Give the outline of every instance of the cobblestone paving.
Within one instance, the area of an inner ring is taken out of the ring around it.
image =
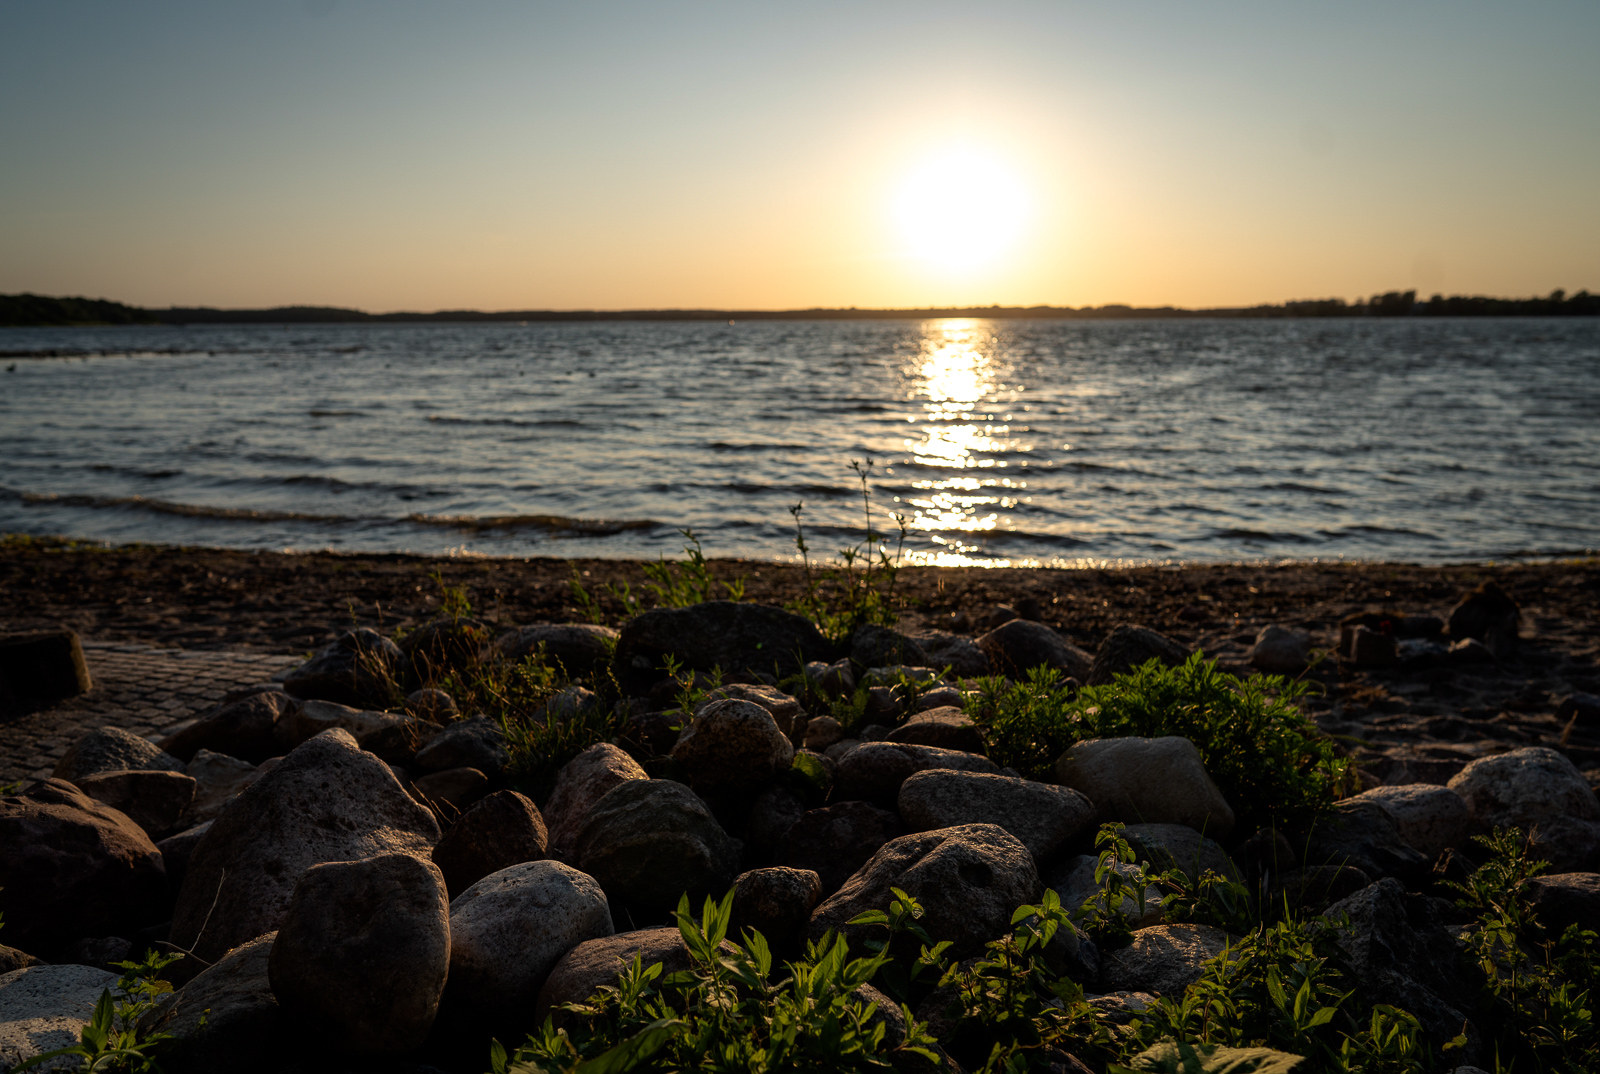
[[[153,740],[161,738],[215,703],[232,689],[266,681],[301,660],[287,655],[150,648],[143,645],[84,642],[83,648],[93,687],[88,693],[26,716],[0,723],[0,784],[48,778],[63,753],[84,733],[112,724]]]

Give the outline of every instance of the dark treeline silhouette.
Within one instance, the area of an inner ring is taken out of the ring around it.
[[[1493,316],[1600,316],[1600,296],[1581,290],[1570,296],[1558,289],[1546,297],[1525,299],[1436,295],[1418,302],[1415,291],[1392,291],[1349,303],[1340,298],[1293,300],[1277,305],[1199,309],[1110,305],[1096,307],[1010,306],[874,309],[712,310],[708,309],[472,311],[400,312],[377,314],[335,307],[293,306],[264,309],[169,308],[144,309],[104,300],[47,297],[29,294],[0,296],[0,326],[159,324],[515,322],[925,319],[959,317],[1006,319],[1127,319]]]

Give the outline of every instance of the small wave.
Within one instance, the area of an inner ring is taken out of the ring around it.
[[[726,452],[794,451],[804,451],[809,449],[811,445],[796,443],[739,443],[716,441],[705,444],[710,450]]]
[[[359,410],[339,409],[326,409],[316,408],[308,411],[308,416],[316,418],[339,417],[366,417],[365,412]]]
[[[568,419],[471,418],[450,415],[428,415],[427,420],[431,423],[446,425],[529,428],[583,428],[584,422]]]
[[[1436,542],[1442,539],[1436,535],[1420,530],[1404,527],[1394,527],[1371,524],[1355,524],[1332,530],[1321,530],[1323,534],[1331,538],[1358,536],[1375,536],[1379,537],[1398,536],[1414,537]]]
[[[1224,540],[1263,541],[1304,544],[1314,543],[1315,538],[1299,533],[1287,531],[1272,531],[1247,528],[1227,528],[1215,530],[1210,535],[1214,538]]]
[[[90,471],[102,473],[115,473],[152,480],[161,480],[183,475],[183,471],[174,469],[143,469],[135,467],[127,467],[104,463],[97,463],[87,466]]]
[[[79,494],[32,493],[11,493],[29,506],[58,506],[100,508],[129,508],[183,517],[252,522],[297,521],[338,524],[365,520],[353,517],[267,509],[237,508],[181,503],[138,496],[108,497]]]
[[[553,515],[448,516],[440,515],[412,514],[406,517],[408,521],[421,525],[452,528],[475,533],[492,530],[537,529],[560,535],[589,536],[606,536],[657,528],[663,524],[651,519],[626,520],[590,519]]]

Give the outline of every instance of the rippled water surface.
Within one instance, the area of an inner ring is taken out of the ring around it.
[[[1600,325],[1596,320],[958,321],[510,324],[1,330],[0,449],[0,531],[240,547],[621,556],[676,555],[690,527],[711,555],[792,558],[796,503],[814,554],[856,543],[863,523],[854,460],[872,459],[873,507],[905,515],[911,555],[935,563],[1046,563],[1335,557],[1428,561],[1577,553],[1600,543]],[[16,357],[46,350],[75,357]]]

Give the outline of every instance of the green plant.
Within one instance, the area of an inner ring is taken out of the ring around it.
[[[472,615],[472,606],[468,592],[465,587],[448,585],[445,581],[441,571],[435,569],[430,576],[439,589],[440,597],[439,615],[454,622]]]
[[[641,566],[646,578],[644,586],[652,599],[649,607],[686,607],[720,598],[738,601],[744,598],[745,578],[741,575],[729,582],[716,579],[704,554],[701,540],[692,530],[685,528],[678,531],[685,539],[684,558],[681,562],[668,561],[663,555],[656,563],[647,563]],[[646,610],[645,596],[634,593],[631,583],[605,582],[600,589],[621,606],[623,618],[630,618]],[[574,564],[567,585],[585,618],[597,624],[604,622],[604,613],[598,601],[587,589]]]
[[[1463,937],[1466,949],[1487,980],[1487,1009],[1479,1024],[1494,1029],[1495,1051],[1506,1068],[1570,1072],[1592,1071],[1600,1066],[1600,1029],[1594,1021],[1594,997],[1600,982],[1600,936],[1575,924],[1555,935],[1542,922],[1532,906],[1529,883],[1549,866],[1531,855],[1531,836],[1512,827],[1476,839],[1488,853],[1488,859],[1463,882],[1449,884],[1459,894],[1458,904],[1474,916]]]
[[[1154,660],[1106,684],[1074,690],[1055,672],[1036,667],[1024,681],[986,680],[971,713],[987,741],[991,758],[1032,778],[1048,778],[1059,755],[1076,741],[1100,737],[1177,735],[1189,739],[1198,748],[1206,768],[1238,816],[1238,826],[1245,831],[1268,824],[1294,829],[1331,805],[1345,780],[1347,764],[1333,744],[1295,705],[1310,687],[1275,676],[1234,677],[1196,653],[1185,664],[1168,669]]]
[[[805,593],[787,607],[810,618],[830,640],[840,643],[860,627],[869,624],[892,625],[896,620],[895,587],[908,531],[908,520],[901,514],[891,512],[889,517],[897,526],[898,538],[891,554],[887,536],[875,528],[875,513],[871,500],[870,475],[875,463],[870,458],[849,463],[859,482],[865,528],[861,542],[839,550],[840,566],[836,568],[813,567],[801,520],[804,505],[802,501],[789,508],[796,525],[796,544],[804,569]]]
[[[86,1074],[93,1072],[124,1072],[132,1074],[157,1070],[154,1054],[171,1034],[144,1031],[139,1028],[139,1020],[155,1007],[161,996],[171,991],[171,985],[159,976],[163,969],[183,956],[149,951],[140,962],[125,961],[114,964],[123,971],[114,991],[104,989],[90,1018],[81,1031],[79,1043],[34,1056],[11,1068],[18,1072],[36,1067],[61,1057],[76,1056],[81,1060],[75,1069]]]
[[[728,1071],[859,1071],[892,1069],[894,1060],[914,1054],[933,1061],[932,1041],[902,1007],[908,1028],[905,1040],[893,1048],[886,1046],[887,1026],[871,996],[860,991],[886,963],[884,955],[851,959],[846,939],[833,933],[808,946],[802,958],[778,968],[764,936],[750,929],[737,944],[726,939],[733,906],[731,890],[719,903],[707,898],[698,919],[690,913],[687,896],[681,899],[674,918],[693,965],[683,973],[663,974],[660,964],[646,967],[637,958],[615,985],[604,987],[586,1002],[564,1005],[576,1023],[573,1029],[557,1028],[552,1019],[512,1053],[496,1042],[490,1049],[493,1074],[542,1074],[555,1071],[622,1072],[642,1069]]]

